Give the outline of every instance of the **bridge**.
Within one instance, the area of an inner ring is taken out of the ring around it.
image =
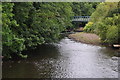
[[[72,18],[72,22],[88,22],[90,20],[90,16],[73,16]]]

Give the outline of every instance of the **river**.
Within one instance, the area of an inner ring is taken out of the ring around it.
[[[29,52],[30,55],[29,55],[27,59],[18,60],[14,61],[4,61],[2,66],[3,78],[118,78],[118,61],[117,57],[114,57],[114,54],[118,53],[114,50],[113,49],[100,46],[98,46],[76,42],[66,37],[65,38],[60,41],[60,42],[52,44],[48,44],[42,45],[35,50]]]

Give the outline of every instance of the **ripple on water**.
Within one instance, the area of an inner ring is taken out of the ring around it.
[[[64,38],[66,39],[62,39],[59,43],[52,44],[48,46],[48,44],[43,46],[44,47],[40,47],[39,50],[35,51],[35,52],[37,55],[33,57],[33,55],[31,59],[21,60],[20,63],[16,62],[7,62],[3,63],[3,76],[6,77],[11,77],[18,78],[20,77],[27,78],[25,77],[34,78],[32,77],[37,78],[117,78],[118,76],[118,69],[117,59],[108,55],[108,54],[112,54],[116,53],[112,50],[105,47],[98,46],[87,44],[85,44],[78,42],[73,41],[67,38]],[[11,68],[6,67],[9,66],[10,66],[11,64]],[[14,74],[16,75],[13,75]],[[27,75],[28,74],[30,75]]]

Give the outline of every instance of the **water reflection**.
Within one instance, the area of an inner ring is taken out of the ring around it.
[[[40,46],[39,48],[35,50],[30,52],[31,53],[28,59],[24,60],[16,61],[5,61],[3,64],[3,77],[6,77],[11,78],[9,77],[17,78],[21,78],[19,77],[26,78],[117,78],[118,76],[118,72],[117,65],[118,67],[117,61],[119,60],[112,60],[112,56],[114,56],[115,51],[107,48],[105,47],[95,46],[87,44],[79,43],[71,40],[67,38],[63,38],[59,43],[53,44],[48,44]]]

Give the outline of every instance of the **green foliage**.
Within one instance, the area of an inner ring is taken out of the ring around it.
[[[100,21],[105,20],[103,19],[112,15],[108,15],[111,14],[113,15],[112,11],[117,8],[117,3],[100,3],[97,7],[95,11],[96,12],[93,12],[91,16],[91,20],[89,20],[95,23],[99,22]]]
[[[95,2],[92,3],[88,2],[83,2],[85,3],[81,2],[73,2],[72,8],[75,16],[89,16],[95,11],[96,7],[99,3]]]
[[[74,16],[89,16],[95,11],[96,7],[99,3],[100,2],[91,2],[93,3],[89,2],[83,2],[85,3],[81,2],[73,2],[72,7],[72,11],[73,9]],[[73,23],[74,27],[78,27],[81,23],[81,26],[85,24],[86,23],[81,22],[75,23],[77,22]]]
[[[118,43],[118,28],[115,26],[109,26],[109,27],[106,34],[106,41],[111,44],[116,43]]]
[[[60,37],[60,33],[68,28],[70,28],[74,25],[71,22],[71,16],[87,16],[91,15],[94,10],[95,10],[98,3],[65,3],[63,2],[59,3],[49,2],[51,3],[41,2],[23,2],[21,3],[17,2],[9,3],[7,2],[2,4],[2,23],[3,23],[2,28],[2,32],[3,40],[2,38],[3,45],[2,43],[3,49],[3,56],[10,58],[17,55],[18,56],[25,58],[28,56],[24,53],[24,56],[21,52],[24,50],[28,50],[30,48],[34,48],[39,45],[46,43],[49,43],[58,41]],[[88,25],[86,28],[87,32],[88,31],[93,31],[91,29],[94,24],[89,24]],[[88,30],[87,29],[88,27],[90,29]],[[114,12],[116,13],[115,10]],[[94,21],[92,22],[94,23]]]
[[[120,37],[118,34],[119,34],[120,25],[119,27],[120,23],[119,24],[120,18],[119,20],[120,16],[120,13],[118,17],[118,15],[113,15],[115,16],[106,18],[106,22],[104,22],[108,25],[107,29],[108,28],[106,36],[106,41],[111,44],[114,43],[119,43],[118,40]],[[108,24],[108,22],[109,22],[109,23]]]
[[[40,2],[42,3],[36,2],[26,2],[20,3],[17,2],[13,3],[3,3],[2,6],[2,20],[3,24],[2,28],[3,44],[3,56],[10,58],[17,55],[18,56],[25,58],[28,56],[21,53],[23,50],[27,50],[29,48],[33,48],[37,46],[45,43],[49,43],[57,41],[60,37],[60,33],[66,29],[67,27],[71,27],[72,26],[71,22],[70,17],[73,16],[72,7],[71,8],[72,3],[46,3]]]
[[[99,35],[100,36],[102,41],[106,43],[112,44],[117,43],[119,44],[120,42],[119,43],[120,37],[119,35],[120,31],[119,33],[120,29],[119,31],[120,27],[120,22],[119,24],[120,20],[120,16],[119,12],[120,13],[119,11],[120,7],[119,5],[120,1],[119,3],[115,2],[117,3],[100,3],[97,7],[95,11],[91,16],[91,18],[90,22],[91,22],[95,23],[90,28],[91,31]],[[85,30],[87,33],[89,29],[88,27],[86,31],[86,28]],[[87,27],[86,25],[85,29],[86,27]]]
[[[14,19],[13,18],[14,14],[12,13],[14,4],[12,3],[3,3],[2,6],[2,24],[3,22],[2,27],[2,37],[3,51],[3,56],[6,56],[10,58],[12,56],[10,55],[13,51],[13,53],[20,51],[22,51],[25,47],[24,48],[24,43],[23,39],[19,38],[14,32],[12,29],[13,27],[17,27],[18,25]]]
[[[90,23],[86,24],[85,28],[84,26],[84,31],[87,32],[91,32],[92,27],[91,29],[92,25],[93,27],[93,22],[88,22]]]

